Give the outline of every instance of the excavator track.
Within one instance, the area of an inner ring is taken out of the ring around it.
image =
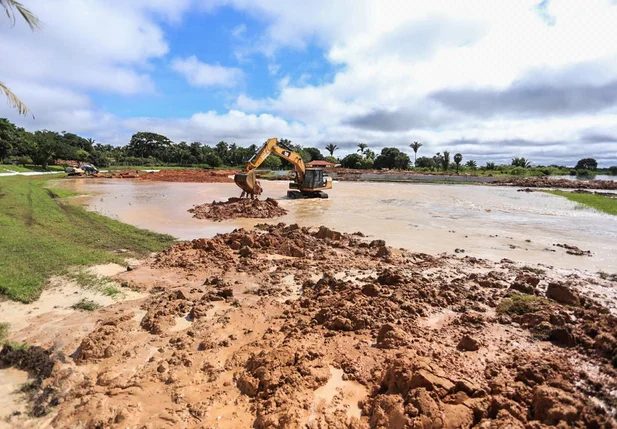
[[[327,199],[329,195],[324,192],[320,191],[314,192],[304,192],[293,190],[289,190],[287,193],[288,198],[293,199],[313,199],[317,198],[322,199]]]

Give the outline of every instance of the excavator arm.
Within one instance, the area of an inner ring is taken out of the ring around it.
[[[304,180],[304,176],[306,169],[304,162],[301,156],[290,148],[278,142],[277,138],[270,138],[266,142],[245,165],[243,173],[235,174],[234,179],[235,183],[243,190],[243,195],[246,194],[253,197],[260,194],[262,190],[256,178],[254,170],[258,168],[267,158],[272,153],[292,163],[298,176],[297,179],[300,183]]]

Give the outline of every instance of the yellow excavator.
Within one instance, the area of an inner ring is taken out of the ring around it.
[[[306,198],[328,198],[328,195],[323,191],[332,188],[332,178],[324,174],[323,169],[317,168],[307,168],[301,156],[283,143],[278,142],[277,138],[270,138],[266,142],[245,165],[243,173],[239,173],[234,176],[234,181],[242,190],[241,198],[246,197],[254,198],[262,193],[262,189],[256,178],[255,171],[265,160],[272,153],[292,163],[294,167],[294,179],[289,185],[290,190],[287,193],[288,197],[293,199]]]

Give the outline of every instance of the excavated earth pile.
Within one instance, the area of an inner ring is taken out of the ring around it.
[[[140,176],[140,179],[152,181],[179,182],[208,183],[229,183],[233,182],[232,176],[238,172],[234,170],[162,170],[158,172],[153,172],[146,175]]]
[[[64,348],[40,355],[49,361],[29,396],[39,415],[45,411],[53,427],[364,428],[540,428],[548,426],[614,428],[617,409],[617,319],[609,291],[616,285],[595,275],[521,266],[509,260],[498,262],[448,255],[432,256],[388,247],[385,242],[336,232],[325,227],[308,229],[293,225],[265,225],[174,245],[123,276],[125,281],[150,293],[145,299],[105,307],[88,316],[95,325],[89,334],[66,335]],[[4,364],[14,364],[16,357],[5,351],[0,356]],[[19,424],[25,416],[13,416],[10,423]]]
[[[238,172],[234,170],[204,170],[191,169],[187,170],[163,170],[156,172],[149,172],[141,170],[114,170],[94,174],[84,177],[89,178],[137,179],[151,181],[180,182],[207,183],[229,183],[233,182],[232,176]]]
[[[211,203],[199,205],[187,210],[192,213],[194,218],[203,219],[210,219],[216,221],[238,218],[275,218],[287,214],[287,210],[279,206],[278,202],[270,197],[265,200],[251,199],[230,198],[224,202],[218,202],[214,201]]]

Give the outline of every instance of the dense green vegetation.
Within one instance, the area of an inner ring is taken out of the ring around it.
[[[110,262],[121,263],[127,254],[118,254],[118,249],[127,249],[129,255],[143,256],[166,247],[174,241],[172,237],[136,228],[79,207],[65,203],[57,196],[65,196],[69,193],[45,188],[47,178],[39,177],[8,177],[0,179],[0,292],[12,299],[28,302],[37,298],[46,279],[53,274],[66,274],[68,267]]]
[[[138,166],[148,167],[163,166],[175,166],[179,167],[194,166],[208,167],[239,166],[244,165],[258,150],[258,145],[252,145],[246,148],[222,140],[213,147],[199,142],[183,142],[175,143],[164,135],[148,132],[136,132],[126,146],[115,146],[97,143],[94,139],[82,137],[72,133],[42,130],[31,133],[15,125],[6,119],[0,117],[0,163],[10,164],[3,167],[3,171],[23,169],[27,171],[32,168],[25,166],[35,165],[46,171],[52,164],[63,164],[68,161],[89,162],[99,167],[107,167],[111,165],[124,168]],[[325,159],[319,149],[310,147],[306,148],[296,145],[286,139],[279,139],[280,143],[284,144],[300,154],[305,162]],[[291,164],[273,155],[264,162],[263,167],[269,169],[292,168]]]
[[[517,315],[521,315],[529,313],[533,313],[540,310],[548,305],[548,300],[544,298],[525,294],[514,294],[509,297],[504,299],[497,305],[497,314]]]
[[[0,118],[0,160],[11,165],[0,166],[0,172],[46,170],[68,161],[89,162],[103,168],[151,168],[155,167],[176,168],[198,167],[205,168],[242,167],[260,148],[254,144],[246,148],[222,140],[213,146],[197,142],[174,142],[164,135],[148,132],[136,132],[126,146],[115,146],[97,143],[92,138],[85,138],[72,133],[43,130],[32,133],[16,126],[7,120]],[[415,142],[409,146],[414,153],[414,160],[398,148],[384,147],[378,155],[365,143],[359,143],[357,151],[337,160],[334,154],[340,147],[331,143],[324,146],[329,155],[325,157],[318,148],[295,145],[289,140],[283,138],[278,141],[300,154],[305,162],[324,159],[334,163],[340,163],[342,167],[356,169],[394,169],[405,170],[412,169],[423,172],[453,171],[475,175],[510,176],[590,175],[601,174],[617,174],[617,166],[604,170],[598,170],[596,161],[592,158],[581,159],[574,168],[556,165],[544,166],[534,166],[530,160],[522,157],[513,158],[509,165],[499,165],[489,162],[480,167],[475,160],[464,160],[464,154],[456,153],[452,159],[448,150],[430,157],[416,155],[424,144]],[[293,165],[275,156],[270,156],[262,163],[262,168],[272,170],[291,169]]]
[[[564,197],[572,201],[612,215],[617,215],[617,198],[613,198],[595,194],[579,193],[565,191],[551,190],[544,191],[544,192]]]

